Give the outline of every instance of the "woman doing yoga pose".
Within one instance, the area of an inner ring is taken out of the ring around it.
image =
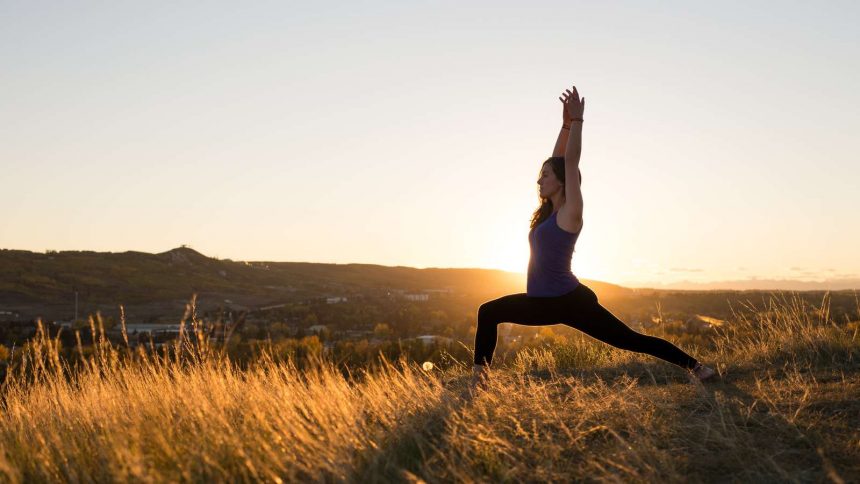
[[[575,86],[564,92],[560,98],[563,105],[563,123],[552,156],[544,162],[538,179],[540,204],[532,217],[529,239],[531,253],[527,273],[527,292],[508,295],[484,303],[479,307],[475,346],[473,384],[485,382],[496,344],[498,324],[505,322],[534,326],[564,324],[577,329],[594,338],[618,348],[651,355],[685,368],[700,381],[714,376],[714,371],[666,340],[634,331],[602,306],[594,292],[578,280],[571,270],[572,253],[582,227],[583,204],[579,166],[585,100],[580,98]],[[576,180],[566,180],[566,174],[575,174]]]

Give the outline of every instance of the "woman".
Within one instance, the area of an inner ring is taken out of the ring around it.
[[[531,254],[528,267],[527,292],[508,295],[482,304],[478,311],[473,378],[473,385],[485,383],[496,344],[498,323],[506,322],[534,326],[564,324],[575,328],[594,338],[619,348],[652,355],[689,370],[692,376],[701,381],[711,377],[716,373],[668,341],[636,332],[600,305],[594,292],[578,280],[570,270],[573,249],[582,227],[583,200],[580,188],[581,180],[579,165],[584,106],[584,98],[580,99],[575,85],[572,91],[568,88],[560,99],[563,105],[563,123],[552,156],[544,162],[538,182],[541,205],[533,214],[529,236]],[[566,173],[576,173],[577,181],[566,182]]]

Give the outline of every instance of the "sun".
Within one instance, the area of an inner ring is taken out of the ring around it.
[[[518,230],[517,234],[512,233],[509,237],[499,238],[486,248],[486,266],[493,268],[511,272],[523,273],[527,272],[529,257],[529,248],[527,235],[522,236],[520,241],[516,235],[521,235]]]
[[[530,254],[530,249],[528,239],[528,226],[524,229],[518,228],[511,228],[508,223],[492,231],[487,237],[493,241],[484,246],[480,267],[484,267],[525,274],[527,273]],[[601,271],[599,267],[595,267],[595,263],[598,259],[594,253],[579,252],[574,252],[572,259],[572,271],[578,277],[591,277],[597,273],[602,275],[606,270]]]
[[[487,246],[483,266],[484,267],[525,274],[527,274],[530,251],[527,236],[524,236],[521,242],[514,234],[510,236],[497,238],[492,244]],[[572,259],[572,272],[579,278],[605,277],[608,268],[595,267],[595,255],[586,253],[574,252]]]

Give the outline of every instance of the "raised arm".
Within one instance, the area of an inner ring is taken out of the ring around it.
[[[562,102],[562,126],[560,129],[552,154],[553,157],[562,157],[564,156],[570,128],[570,116],[568,112],[567,99],[572,93],[570,89],[566,89],[558,99]]]
[[[564,152],[565,162],[565,197],[564,210],[566,217],[573,226],[581,227],[583,208],[583,200],[580,187],[579,170],[579,165],[582,143],[582,131],[584,107],[584,98],[580,99],[575,85],[572,92],[563,102],[566,108],[566,113],[569,117],[570,123],[569,133]]]
[[[560,157],[564,156],[570,127],[569,124],[563,124],[559,132],[552,155],[554,157]]]

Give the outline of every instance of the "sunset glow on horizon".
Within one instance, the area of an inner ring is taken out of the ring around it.
[[[634,287],[758,278],[809,281],[860,279],[860,204],[854,192],[860,176],[860,94],[856,89],[860,76],[860,3],[751,3],[689,4],[543,2],[524,8],[514,2],[442,3],[236,4],[232,2],[50,5],[15,1],[1,6],[0,57],[6,67],[0,79],[0,162],[5,190],[0,228],[0,249],[162,252],[186,244],[208,256],[237,260],[366,263],[395,266],[488,268],[525,273],[529,257],[529,219],[538,205],[537,178],[542,161],[550,156],[561,122],[560,92],[574,83],[586,99],[582,159],[584,223],[571,266],[575,275]]]

